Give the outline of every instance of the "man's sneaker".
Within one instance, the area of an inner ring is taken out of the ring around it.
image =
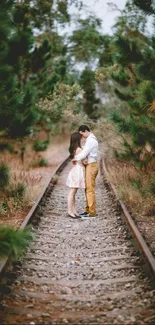
[[[84,212],[79,214],[81,215],[79,216],[84,217],[88,217],[90,215],[86,212]]]
[[[89,213],[89,218],[93,218],[91,219],[96,218],[96,215],[90,215]]]
[[[93,216],[89,214],[84,214],[86,215],[81,216],[81,219],[85,220],[89,219],[89,220],[97,218],[95,217],[97,216]]]

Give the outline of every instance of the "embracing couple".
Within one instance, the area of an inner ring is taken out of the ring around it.
[[[70,157],[72,158],[73,166],[71,170],[68,175],[66,184],[69,188],[68,201],[68,216],[75,219],[82,218],[92,218],[96,216],[95,188],[95,180],[98,173],[99,168],[97,160],[98,160],[98,143],[97,139],[93,133],[91,133],[89,127],[85,125],[81,125],[78,130],[78,132],[75,132],[71,135],[69,151],[70,153]],[[76,210],[75,197],[78,188],[85,189],[86,201],[86,208],[84,212],[79,215]],[[84,147],[82,149],[81,142],[82,137],[86,140]]]

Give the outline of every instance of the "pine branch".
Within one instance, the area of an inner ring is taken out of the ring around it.
[[[134,4],[140,8],[140,9],[144,11],[144,13],[150,15],[155,14],[154,1],[152,0],[144,0],[146,1],[138,0],[133,0]]]

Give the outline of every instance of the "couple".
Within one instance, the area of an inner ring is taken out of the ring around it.
[[[69,151],[74,166],[69,173],[67,179],[66,185],[70,188],[68,196],[68,216],[75,219],[81,218],[94,217],[96,216],[95,188],[95,180],[98,173],[99,168],[97,160],[98,156],[98,142],[96,138],[92,132],[91,134],[89,127],[85,125],[81,125],[78,130],[78,132],[76,132],[71,135]],[[75,195],[79,187],[85,189],[86,201],[86,207],[85,212],[79,215],[76,211],[75,200]],[[85,145],[83,149],[81,147],[81,138],[83,138],[86,140]]]

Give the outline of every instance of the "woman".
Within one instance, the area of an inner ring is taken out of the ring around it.
[[[66,184],[69,188],[68,201],[68,216],[75,219],[80,218],[76,211],[75,196],[78,189],[79,188],[85,189],[85,169],[84,165],[87,164],[87,158],[85,158],[81,163],[81,161],[74,163],[74,165],[68,175],[67,179]],[[70,142],[69,153],[70,151],[70,157],[73,159],[75,155],[76,155],[82,151],[81,144],[81,135],[78,133],[80,132],[76,132],[71,135]]]

